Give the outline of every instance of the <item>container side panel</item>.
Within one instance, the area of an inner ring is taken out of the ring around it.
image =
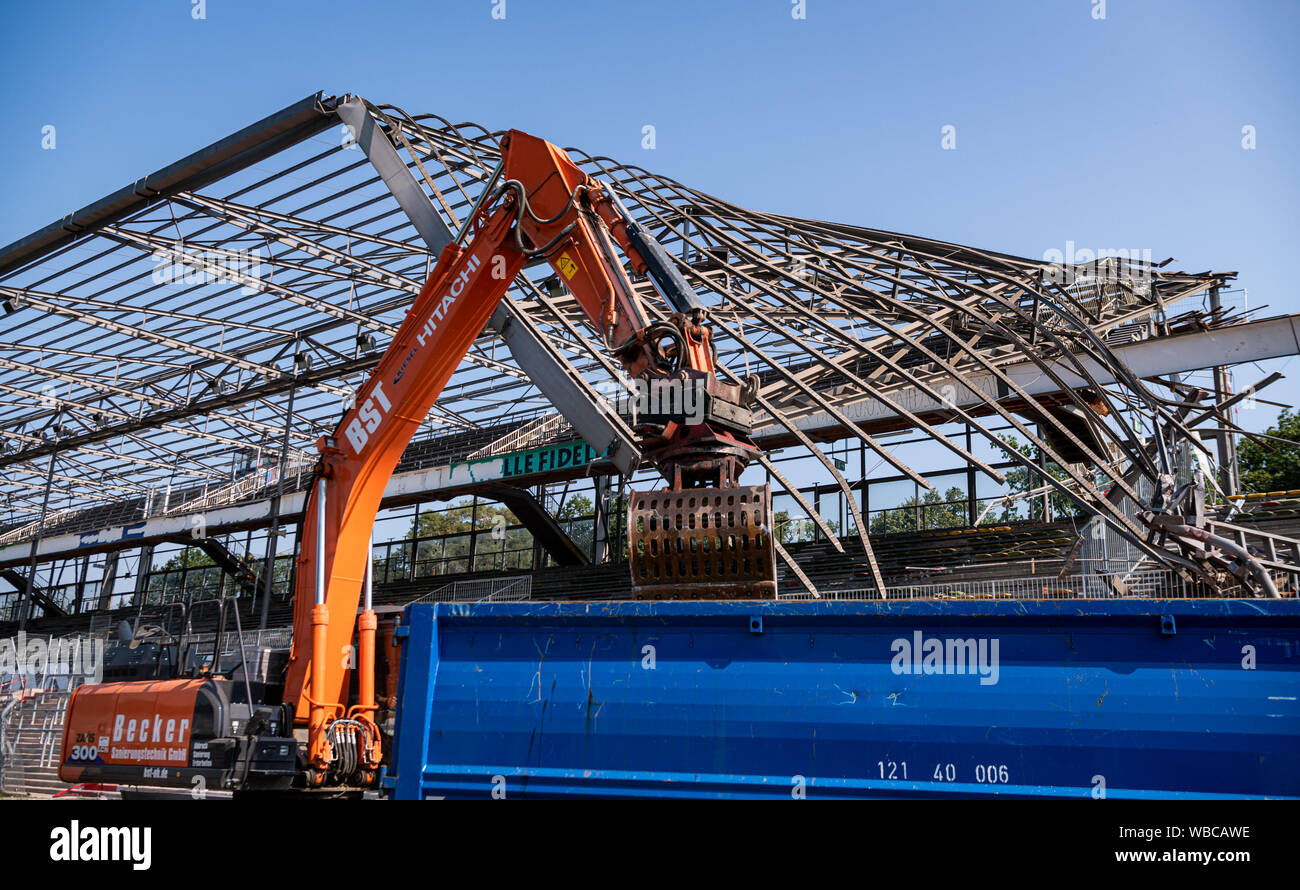
[[[652,796],[1157,796],[1300,796],[1300,612],[1294,603],[1003,603],[698,603],[504,604],[446,607],[411,607],[412,634],[404,655],[397,797]],[[416,646],[437,650],[411,657]]]

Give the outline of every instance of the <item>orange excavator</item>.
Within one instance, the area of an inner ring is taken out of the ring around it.
[[[317,440],[320,457],[305,506],[294,592],[293,643],[280,683],[273,669],[253,691],[251,664],[223,671],[218,652],[203,668],[186,667],[186,657],[158,658],[163,669],[147,679],[84,685],[72,696],[66,721],[60,775],[65,781],[255,789],[362,789],[374,786],[385,755],[375,691],[377,626],[369,582],[372,528],[389,479],[413,435],[515,279],[530,265],[548,262],[635,386],[633,425],[642,454],[666,479],[666,489],[632,494],[627,523],[634,595],[643,598],[770,598],[776,589],[770,489],[739,485],[740,474],[756,453],[749,437],[755,380],[740,384],[719,381],[707,313],[660,244],[630,217],[611,187],[585,174],[559,147],[513,130],[502,139],[502,159],[459,238],[446,246],[383,357],[332,435]],[[653,315],[638,296],[614,245],[667,304]]]

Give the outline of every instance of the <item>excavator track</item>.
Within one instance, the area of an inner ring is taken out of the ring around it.
[[[771,492],[767,486],[743,486],[729,489],[703,488],[634,492],[630,499],[628,520],[630,559],[634,598],[640,599],[736,600],[775,598],[776,571]]]

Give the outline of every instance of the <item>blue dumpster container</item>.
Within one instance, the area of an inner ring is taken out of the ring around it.
[[[1055,601],[438,603],[409,606],[398,634],[403,650],[393,761],[383,784],[395,798],[664,797],[1181,797],[1300,797],[1300,604],[1292,600],[1059,600]]]

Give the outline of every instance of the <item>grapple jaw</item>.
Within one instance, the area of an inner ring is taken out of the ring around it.
[[[773,599],[776,592],[776,570],[771,491],[767,485],[726,488],[692,488],[631,493],[628,521],[633,596],[638,599]]]

